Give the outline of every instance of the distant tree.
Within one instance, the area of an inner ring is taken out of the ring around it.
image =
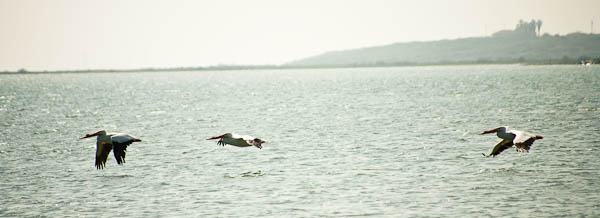
[[[543,22],[542,21],[538,19],[536,23],[537,31],[539,37],[541,34],[541,27]]]
[[[517,25],[515,29],[515,32],[518,32],[523,31],[525,23],[522,19],[520,19],[518,24]]]
[[[533,20],[530,22],[526,22],[522,20],[519,20],[519,22],[516,27],[514,31],[519,37],[535,37],[536,35],[536,22],[537,21]]]

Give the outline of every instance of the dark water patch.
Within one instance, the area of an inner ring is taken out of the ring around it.
[[[260,177],[265,175],[265,173],[259,170],[260,171],[251,171],[245,172],[238,174],[225,173],[223,176],[223,178],[229,178],[227,179],[236,178],[247,178]]]
[[[263,172],[259,170],[259,171],[252,172],[252,171],[242,173],[242,174],[239,175],[242,177],[258,177],[263,176],[266,174],[264,173]]]
[[[120,175],[106,175],[102,174],[104,175],[98,175],[95,177],[106,178],[131,178],[135,176],[126,174]]]

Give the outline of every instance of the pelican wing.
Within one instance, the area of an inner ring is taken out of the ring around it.
[[[529,152],[530,149],[533,143],[536,139],[534,138],[530,138],[524,142],[515,144],[516,148],[518,152]]]
[[[513,146],[513,142],[510,140],[505,140],[507,139],[503,140],[496,145],[494,147],[492,151],[492,152],[488,155],[493,157],[499,154],[505,150]]]
[[[113,153],[117,162],[119,165],[123,163],[125,163],[125,158],[127,146],[133,143],[136,139],[136,138],[130,135],[124,134],[116,134],[111,137],[111,139],[113,143],[113,149],[114,149]]]
[[[246,135],[242,135],[232,134],[232,139],[234,139],[240,141],[240,143],[244,143],[248,146],[252,146],[254,145],[253,141],[254,142],[255,137],[250,136]]]
[[[527,132],[515,130],[510,130],[509,132],[515,135],[513,142],[516,146],[516,144],[524,143],[529,140],[533,138],[535,139],[535,135]]]
[[[105,166],[106,161],[109,154],[112,149],[112,144],[98,141],[97,143],[97,147],[96,156],[95,165],[97,169],[103,169]]]

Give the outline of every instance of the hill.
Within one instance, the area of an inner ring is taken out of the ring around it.
[[[399,43],[388,45],[340,51],[334,51],[288,63],[284,66],[306,67],[313,66],[331,67],[336,66],[381,66],[414,65],[457,64],[511,63],[540,64],[574,64],[586,61],[600,62],[600,34],[571,33],[565,36],[544,34],[540,36],[535,30],[524,30],[518,26],[515,30],[505,30],[497,32],[490,37],[467,38],[451,40]]]

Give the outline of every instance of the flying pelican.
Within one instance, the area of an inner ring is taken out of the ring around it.
[[[253,137],[249,136],[232,134],[233,133],[226,133],[224,134],[219,136],[215,136],[207,139],[205,140],[210,140],[219,139],[219,140],[216,145],[220,145],[225,146],[225,144],[234,145],[232,146],[242,147],[255,146],[260,149],[262,149],[262,144],[266,142],[258,138]]]
[[[509,130],[508,127],[499,127],[491,130],[483,131],[480,135],[488,134],[495,132],[497,136],[503,140],[496,145],[494,147],[491,153],[488,155],[482,154],[487,157],[491,156],[494,157],[499,154],[503,151],[515,145],[517,152],[529,152],[529,150],[534,141],[538,139],[543,139],[543,136],[517,130]]]
[[[127,134],[119,133],[111,133],[107,134],[105,130],[102,130],[92,134],[87,134],[79,139],[83,139],[95,136],[97,136],[97,147],[96,154],[95,165],[97,169],[104,169],[107,158],[111,150],[114,149],[113,153],[116,160],[119,165],[125,162],[126,149],[128,145],[132,144],[134,142],[141,142],[142,140]]]

